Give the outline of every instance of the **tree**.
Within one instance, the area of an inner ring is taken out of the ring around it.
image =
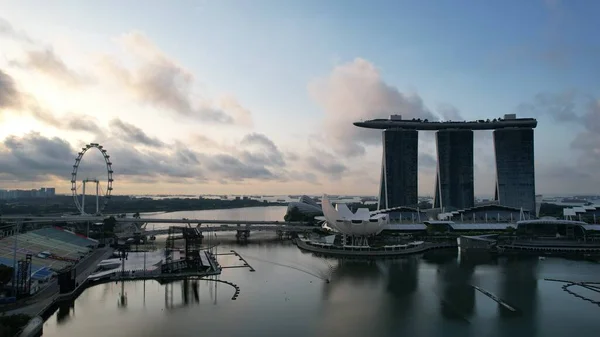
[[[17,334],[29,321],[31,317],[27,315],[23,314],[17,314],[6,316],[3,313],[0,317],[0,336],[13,336]]]
[[[9,282],[12,278],[14,274],[14,270],[12,267],[4,265],[0,265],[0,284],[3,286]]]
[[[133,214],[133,218],[139,219],[140,217],[140,213],[139,212],[135,212],[137,213]]]
[[[114,233],[114,231],[117,221],[114,216],[110,216],[110,217],[104,219],[103,222],[104,231]]]
[[[288,210],[284,217],[285,222],[286,221],[302,221],[311,223],[314,222],[314,215],[308,215],[303,213],[295,206],[292,207],[292,208]]]

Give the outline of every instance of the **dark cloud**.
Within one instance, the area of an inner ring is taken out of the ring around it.
[[[57,177],[67,179],[70,177],[71,166],[74,161],[74,151],[68,142],[59,138],[47,138],[37,133],[30,133],[22,137],[9,136],[2,142],[3,148],[0,152],[0,166],[3,170],[0,174],[0,179],[5,180],[32,181],[42,181]]]
[[[186,165],[195,165],[200,164],[197,154],[193,151],[187,148],[183,147],[177,149],[176,156],[177,161]]]
[[[328,176],[331,178],[340,178],[341,174],[345,172],[347,168],[344,164],[340,162],[338,158],[326,152],[316,149],[311,150],[311,155],[306,158],[306,161],[310,169],[315,170]]]
[[[386,83],[375,66],[371,63],[363,59],[357,59],[351,62],[335,67],[331,73],[324,77],[316,80],[309,87],[311,95],[325,114],[323,133],[335,152],[345,156],[352,156],[361,155],[366,152],[365,145],[381,145],[381,132],[356,127],[351,123],[362,120],[376,118],[387,118],[392,114],[399,114],[406,118],[420,118],[432,120],[438,119],[424,104],[423,100],[416,94],[411,95],[400,92],[397,88]]]
[[[1,69],[0,70],[0,109],[17,108],[21,107],[22,101],[22,96],[18,89],[14,80],[12,77]]]
[[[126,51],[134,58],[138,66],[132,70],[122,66],[115,60],[108,57],[104,59],[104,69],[114,76],[118,81],[129,89],[140,103],[147,104],[174,112],[178,115],[198,119],[204,121],[225,124],[247,124],[249,119],[249,111],[244,109],[233,98],[226,98],[215,104],[207,101],[195,98],[193,94],[194,76],[186,69],[163,53],[145,36],[137,31],[124,36],[122,40]],[[193,103],[199,101],[198,105]]]
[[[247,135],[241,140],[240,145],[246,148],[241,154],[245,161],[257,165],[273,166],[282,167],[286,165],[283,154],[273,142],[269,138],[262,134],[252,133]]]
[[[115,176],[121,175],[142,176],[159,178],[162,177],[185,178],[195,180],[199,180],[203,179],[203,173],[196,162],[181,160],[183,158],[190,158],[185,149],[174,149],[168,152],[164,151],[155,151],[151,150],[145,151],[140,150],[128,144],[119,144],[112,148],[107,148],[111,156],[111,159],[114,164]]]
[[[79,85],[87,83],[90,81],[87,77],[70,68],[54,51],[52,48],[46,48],[41,50],[32,50],[27,52],[24,60],[16,60],[10,61],[11,65],[31,71],[43,73],[68,85]]]
[[[96,135],[101,135],[102,131],[98,124],[97,119],[94,117],[83,115],[70,114],[66,119],[64,124],[62,128],[74,131],[84,131],[92,133]]]
[[[40,106],[36,101],[29,99],[26,112],[30,113],[36,119],[48,125],[61,130],[70,131],[79,131],[91,133],[97,136],[100,136],[104,133],[98,124],[97,118],[91,116],[71,113],[69,113],[64,116],[57,116],[50,111]]]
[[[152,137],[148,135],[140,128],[132,124],[123,121],[117,118],[110,121],[110,125],[111,131],[114,135],[126,140],[135,144],[139,144],[148,146],[153,147],[161,147],[166,145],[156,137]]]
[[[229,154],[209,154],[197,152],[180,143],[176,143],[168,147],[163,147],[158,150],[151,148],[137,149],[129,140],[112,136],[107,143],[101,143],[108,152],[114,169],[115,185],[120,181],[152,181],[157,182],[176,181],[182,183],[190,183],[206,181],[225,182],[242,182],[248,180],[274,180],[279,181],[300,180],[316,183],[315,174],[292,171],[288,172],[273,160],[262,161],[244,156],[242,151]],[[10,136],[5,139],[0,150],[0,164],[3,169],[0,175],[0,180],[35,181],[48,181],[54,178],[63,179],[68,183],[73,164],[78,150],[71,147],[67,141],[59,138],[48,138],[36,133],[31,133],[22,137]],[[84,156],[79,167],[78,180],[86,178],[99,178],[102,182],[106,175],[106,166],[103,158],[99,151],[91,148]],[[271,141],[267,138],[251,136],[246,140],[264,145]]]
[[[203,164],[208,170],[216,173],[226,179],[236,181],[246,179],[275,179],[276,177],[270,170],[263,166],[250,164],[242,162],[240,159],[228,154],[219,154],[211,156],[205,156]]]

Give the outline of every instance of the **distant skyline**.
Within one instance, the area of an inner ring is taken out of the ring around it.
[[[364,119],[388,117],[392,114],[433,120],[492,119],[510,113],[539,119],[535,132],[536,194],[598,194],[600,189],[600,43],[598,39],[600,2],[547,0],[486,2],[442,0],[432,1],[277,1],[273,0],[241,1],[109,1],[87,2],[67,0],[48,5],[42,0],[0,1],[0,189],[25,189],[55,185],[57,193],[70,193],[70,173],[79,147],[94,141],[106,146],[114,166],[114,194],[315,194],[378,195],[381,160],[381,131],[356,128],[352,123]],[[475,195],[491,196],[494,190],[495,172],[492,138],[490,131],[475,131]],[[433,195],[436,159],[433,132],[419,133],[419,195]],[[102,177],[101,155],[92,152],[83,159],[79,177]]]

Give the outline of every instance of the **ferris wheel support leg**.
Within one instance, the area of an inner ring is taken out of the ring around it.
[[[82,206],[81,213],[82,215],[85,214],[85,192],[86,182],[85,180],[81,183],[83,183],[82,196]]]
[[[100,182],[96,181],[96,214],[98,215],[100,213],[99,210],[99,183]]]

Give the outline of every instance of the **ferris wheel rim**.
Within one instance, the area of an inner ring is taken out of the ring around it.
[[[108,203],[111,198],[112,192],[112,187],[114,179],[112,177],[113,172],[112,167],[112,162],[110,161],[110,157],[107,152],[103,147],[103,146],[97,143],[90,143],[86,144],[78,154],[75,161],[71,175],[71,189],[75,204],[77,208],[82,214],[86,214],[84,210],[81,203],[79,201],[77,190],[77,175],[80,163],[85,154],[89,149],[95,148],[99,150],[103,157],[105,161],[107,173],[107,188],[103,196],[104,200],[101,207],[100,205],[97,212],[101,213]]]

